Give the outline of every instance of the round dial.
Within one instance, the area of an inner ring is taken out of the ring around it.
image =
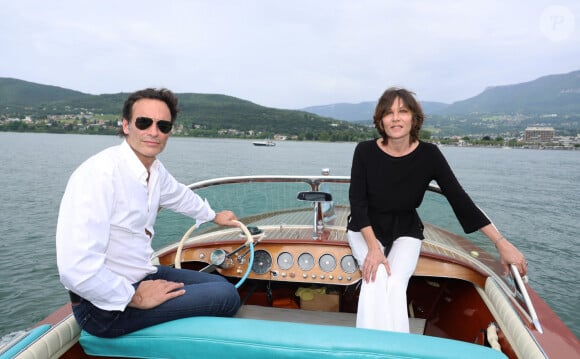
[[[252,267],[252,271],[257,274],[262,274],[266,273],[271,269],[272,263],[272,257],[267,251],[263,250],[257,250],[254,254],[254,261]]]
[[[314,266],[315,263],[314,258],[311,253],[302,253],[299,257],[298,259],[298,263],[299,267],[303,270],[311,270]]]
[[[336,267],[337,264],[336,259],[333,255],[329,254],[325,254],[320,257],[319,262],[319,267],[325,272],[329,272],[333,271]]]
[[[278,267],[283,270],[287,270],[291,268],[293,264],[293,257],[291,253],[287,252],[283,252],[278,255],[277,260]]]
[[[355,258],[351,255],[345,255],[341,260],[341,267],[343,271],[350,274],[355,272],[358,268]]]
[[[211,251],[210,260],[211,264],[215,265],[216,266],[220,266],[225,262],[226,256],[226,251],[222,249],[217,249],[212,252]]]

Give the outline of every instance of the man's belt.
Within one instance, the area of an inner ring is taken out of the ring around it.
[[[72,304],[78,304],[80,303],[82,298],[80,296],[73,292],[69,290],[68,292],[69,294],[70,300]]]

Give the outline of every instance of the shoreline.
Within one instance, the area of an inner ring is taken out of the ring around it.
[[[425,139],[420,139],[421,141],[433,143],[441,147],[475,148],[513,149],[551,150],[574,151],[580,150],[580,146],[557,146],[528,144],[520,146],[491,145],[469,144],[464,143],[460,144],[441,143],[438,139],[427,140]],[[66,135],[95,136],[118,137],[118,134],[101,134],[91,133],[69,132],[56,132],[16,131],[4,131],[0,130],[0,133],[11,133],[22,134],[26,133],[33,134]],[[249,137],[245,138],[225,136],[216,137],[198,136],[185,136],[177,134],[172,134],[172,137],[177,138],[208,139],[222,139],[246,141],[252,141],[261,140],[261,138],[257,138]],[[284,139],[275,141],[278,143],[291,142],[295,143],[299,142],[316,143],[358,143],[364,140],[350,141],[337,141],[307,140]]]

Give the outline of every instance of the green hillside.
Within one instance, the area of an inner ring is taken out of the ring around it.
[[[281,136],[289,139],[331,141],[357,141],[377,136],[371,121],[375,102],[365,102],[357,104],[338,104],[308,107],[302,110],[286,110],[264,107],[242,99],[219,94],[178,93],[180,112],[173,134],[179,136],[257,138]],[[549,126],[555,128],[558,134],[575,136],[580,130],[580,70],[570,73],[546,76],[524,83],[489,88],[477,96],[450,104],[422,102],[427,116],[423,129],[437,137],[464,135],[518,136],[529,126]],[[123,102],[128,97],[127,93],[92,95],[70,90],[8,78],[0,78],[0,131],[21,131],[113,134],[116,130]]]
[[[176,128],[173,134],[187,136],[261,138],[279,136],[298,139],[333,141],[355,141],[375,136],[372,128],[301,111],[285,110],[263,107],[248,101],[225,95],[212,94],[178,93],[180,111]],[[65,132],[114,133],[119,119],[123,103],[127,97],[127,93],[92,95],[70,90],[12,79],[0,78],[0,92],[2,96],[0,112],[0,130],[9,131]],[[7,119],[20,119],[30,117],[33,123],[24,123]]]
[[[307,112],[275,109],[260,106],[253,103],[228,96],[211,94],[179,94],[182,113],[181,118],[185,121],[195,124],[200,124],[212,129],[234,128],[246,131],[251,130],[272,132],[283,131],[290,134],[297,134],[305,131],[309,132],[323,131],[332,126],[336,129],[348,129],[351,124],[333,119],[318,116]]]
[[[0,78],[0,106],[4,107],[9,106],[19,107],[30,106],[40,106],[44,104],[71,101],[77,99],[87,98],[91,96],[83,93],[54,86],[42,85],[10,78]]]

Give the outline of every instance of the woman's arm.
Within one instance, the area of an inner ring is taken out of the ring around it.
[[[510,242],[503,236],[500,233],[494,225],[491,223],[481,228],[480,227],[480,232],[487,236],[494,244],[499,253],[504,270],[504,274],[509,274],[509,264],[515,264],[519,272],[523,277],[527,272],[527,263],[524,255]]]

